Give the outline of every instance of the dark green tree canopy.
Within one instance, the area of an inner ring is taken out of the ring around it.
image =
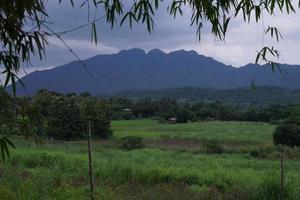
[[[274,143],[278,145],[278,144],[287,145],[292,147],[296,146],[300,146],[300,109],[299,107],[295,107],[291,112],[290,116],[283,122],[278,126],[273,135],[273,137]]]

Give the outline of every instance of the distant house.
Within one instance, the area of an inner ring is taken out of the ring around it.
[[[168,119],[168,123],[172,124],[176,124],[177,122],[177,118],[176,117],[172,117]]]
[[[131,110],[132,109],[126,108],[122,110],[126,112],[131,112]]]

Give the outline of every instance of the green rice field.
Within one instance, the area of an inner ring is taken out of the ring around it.
[[[106,141],[95,139],[93,143],[93,149],[95,188],[94,199],[130,199],[135,200],[146,199],[157,200],[223,199],[227,200],[246,199],[274,200],[279,198],[280,184],[280,167],[279,156],[284,154],[284,199],[300,200],[300,168],[299,149],[293,149],[285,147],[274,147],[272,141],[272,134],[276,125],[245,122],[200,122],[184,124],[162,124],[153,120],[143,119],[144,120],[112,121],[113,138]],[[32,141],[17,137],[12,139],[18,148],[11,151],[11,157],[6,161],[0,163],[0,200],[20,199],[25,200],[56,199],[90,199],[88,169],[87,142],[84,140],[72,142],[57,142],[44,139],[39,147]],[[119,149],[118,141],[124,136],[138,136],[144,138],[145,148],[130,150]],[[208,153],[206,144],[210,140],[217,141],[222,148],[222,152],[214,153]]]

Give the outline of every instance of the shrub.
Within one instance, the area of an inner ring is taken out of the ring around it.
[[[278,175],[268,174],[267,174],[262,178],[263,180],[261,184],[260,184],[256,193],[256,198],[254,199],[262,199],[273,200],[277,200],[279,199],[280,191],[279,179]],[[285,185],[283,195],[283,199],[287,200],[290,199],[294,199],[292,195],[293,191],[293,189],[290,184],[290,182],[286,182]]]
[[[133,136],[129,136],[122,138],[119,142],[119,146],[121,149],[130,150],[143,148],[145,146],[144,141],[145,140],[141,137]]]
[[[250,152],[251,156],[254,157],[267,157],[272,151],[273,150],[272,147],[261,147],[256,149],[255,149]]]
[[[176,115],[175,115],[177,119],[177,123],[186,123],[190,121],[195,121],[194,118],[195,118],[192,112],[187,109],[182,108],[178,110],[177,109]]]
[[[273,135],[273,139],[275,144],[277,145],[280,144],[289,146],[293,147],[296,146],[300,146],[300,121],[299,117],[291,116],[277,127]]]
[[[224,149],[223,148],[217,140],[208,140],[205,144],[206,152],[210,154],[220,154],[224,153]]]

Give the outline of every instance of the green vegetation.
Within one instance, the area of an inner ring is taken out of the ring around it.
[[[245,105],[241,105],[237,103],[230,104],[222,103],[226,100],[218,101],[212,100],[212,102],[200,102],[184,103],[167,98],[156,99],[154,98],[132,99],[132,100],[126,98],[116,97],[107,98],[106,100],[110,107],[112,114],[112,120],[125,119],[159,117],[161,121],[168,121],[169,118],[176,117],[177,119],[177,123],[185,123],[189,121],[206,120],[236,121],[246,121],[275,122],[288,116],[293,109],[297,107],[297,104],[290,104],[286,105],[285,103],[279,104],[275,104],[259,103],[255,106],[250,103]],[[222,91],[219,96],[222,98]],[[256,92],[252,95],[258,95]],[[235,95],[240,96],[237,92]],[[125,108],[128,111],[124,111]],[[218,96],[216,93],[215,96]]]
[[[221,102],[228,105],[238,105],[244,107],[260,105],[264,106],[276,104],[284,105],[289,104],[300,104],[300,90],[292,90],[290,89],[272,86],[257,86],[255,89],[249,88],[222,89],[192,87],[172,88],[156,90],[130,91],[124,91],[113,95],[121,97],[125,97],[131,99],[137,100],[137,99],[141,100],[146,98],[150,98],[158,100],[164,98],[169,98],[176,101],[184,103],[203,102],[209,103],[217,101]]]
[[[65,140],[69,140],[76,139],[84,137],[85,132],[86,133],[88,122],[90,120],[92,124],[92,135],[104,138],[108,138],[112,133],[110,130],[110,118],[108,105],[103,101],[94,97],[90,96],[85,93],[79,96],[75,94],[69,94],[65,95],[58,93],[45,90],[40,90],[29,102],[38,110],[45,119],[46,125],[45,127],[47,136],[56,139]]]
[[[0,87],[0,100],[1,104],[5,104],[0,109],[1,116],[0,119],[1,124],[9,129],[9,133],[29,136],[31,135],[38,136],[36,135],[51,137],[55,139],[62,140],[78,139],[84,137],[87,127],[88,121],[91,121],[92,125],[92,134],[97,137],[108,138],[112,133],[110,130],[110,117],[108,104],[100,99],[90,96],[86,96],[85,92],[81,97],[73,94],[64,95],[56,92],[52,92],[45,90],[40,90],[33,98],[23,97],[13,98],[8,95],[3,88]]]
[[[276,126],[267,124],[256,123],[222,122],[209,122],[181,124],[162,124],[152,120],[145,119],[141,120],[132,120],[112,121],[112,128],[115,140],[103,140],[95,139],[93,143],[94,171],[96,183],[96,199],[184,199],[224,199],[237,200],[278,199],[279,191],[279,155],[283,153],[286,159],[285,164],[285,199],[298,200],[300,192],[300,148],[276,147],[272,146],[272,133]],[[68,142],[44,141],[41,147],[37,147],[34,142],[17,137],[12,138],[18,149],[12,150],[10,160],[0,163],[0,182],[1,200],[22,199],[89,199],[88,171],[86,141]],[[131,138],[144,138],[145,148],[128,151],[120,149],[118,141],[124,137]],[[248,147],[242,151],[228,151],[240,147],[240,145]],[[173,138],[178,149],[169,148]],[[189,148],[197,141],[200,142],[195,150]],[[253,152],[253,146],[258,152]],[[164,149],[159,145],[163,143]],[[292,159],[287,159],[292,155]]]
[[[144,147],[145,146],[144,141],[145,140],[141,137],[133,136],[127,136],[122,138],[121,138],[119,142],[119,146],[121,149],[128,150],[140,149]]]
[[[138,136],[146,138],[183,138],[206,139],[213,139],[225,141],[238,141],[245,142],[249,141],[253,142],[272,143],[272,134],[276,127],[277,126],[265,123],[247,122],[226,122],[218,121],[202,122],[198,122],[182,124],[175,124],[157,123],[156,121],[148,119],[142,119],[140,120],[126,120],[112,121],[112,129],[114,133],[114,137],[120,138],[127,136]]]
[[[168,99],[133,101],[121,98],[102,99],[90,96],[88,93],[63,95],[58,93],[42,90],[32,98],[17,98],[13,100],[4,92],[0,96],[2,105],[0,112],[9,114],[1,116],[0,138],[2,158],[11,157],[0,163],[0,187],[1,199],[89,199],[86,129],[89,120],[95,125],[92,127],[93,139],[94,174],[96,182],[95,199],[198,199],[251,200],[262,199],[267,200],[278,199],[279,191],[279,158],[282,154],[285,159],[285,181],[284,200],[298,200],[300,196],[300,149],[295,143],[294,147],[282,146],[282,141],[295,141],[299,116],[297,106],[271,106],[264,108],[250,108],[237,111],[218,102],[209,103],[181,104]],[[284,126],[294,134],[292,138],[284,135],[273,143],[273,132],[277,133]],[[177,123],[166,123],[168,118],[174,116],[178,119]],[[38,146],[32,140],[24,140],[32,136],[40,141]],[[127,120],[115,120],[111,123],[110,118],[119,116]],[[236,118],[238,113],[238,119],[251,121],[229,121]],[[6,150],[15,143],[16,149]],[[53,140],[50,136],[65,141]],[[265,123],[274,121],[278,123]],[[106,137],[112,133],[112,137]]]
[[[287,145],[292,147],[296,146],[300,146],[300,109],[295,109],[287,119],[286,119],[277,127],[275,132],[274,133],[274,143],[276,144],[280,144]]]

